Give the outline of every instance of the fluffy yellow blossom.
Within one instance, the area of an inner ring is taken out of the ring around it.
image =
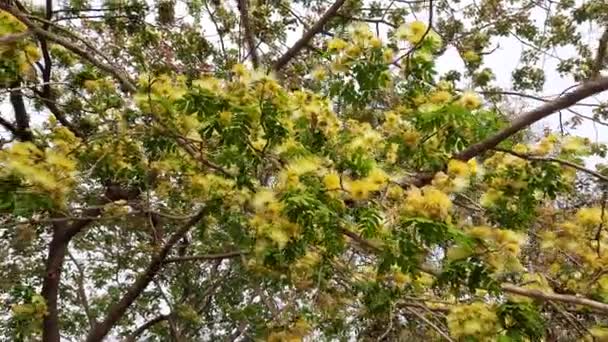
[[[372,184],[376,186],[375,190],[377,190],[378,189],[388,181],[388,176],[383,170],[378,168],[374,168],[365,179],[367,181]]]
[[[318,67],[314,69],[311,74],[312,78],[317,81],[323,81],[327,76],[327,72],[324,68],[320,67]]]
[[[369,41],[369,45],[373,48],[378,48],[382,46],[382,43],[380,39],[376,37],[372,37]]]
[[[460,104],[465,108],[471,110],[479,108],[481,105],[481,100],[477,94],[473,92],[469,91],[463,93],[459,101]]]
[[[365,23],[358,23],[353,25],[350,29],[351,35],[356,41],[364,41],[371,40],[374,36],[369,26]]]
[[[383,50],[383,61],[388,64],[392,63],[394,59],[394,53],[392,49],[387,48]]]
[[[330,40],[329,39],[327,49],[328,47],[328,51],[333,52],[338,52],[344,50],[348,45],[348,43],[342,39],[338,38],[334,38]]]
[[[242,64],[241,63],[237,63],[231,69],[235,76],[236,76],[242,79],[242,80],[246,80],[249,79],[250,75],[250,73],[246,67]]]
[[[432,103],[437,104],[441,104],[449,102],[452,98],[452,96],[449,92],[444,90],[440,90],[435,92],[430,95],[429,99]]]
[[[406,192],[406,199],[404,205],[404,211],[422,216],[425,217],[439,219],[447,219],[452,208],[452,203],[448,195],[433,186],[426,186],[421,189],[414,187]]]
[[[279,248],[279,249],[283,249],[286,246],[290,239],[286,232],[278,228],[274,228],[276,229],[271,229],[267,234],[267,235],[272,241],[276,243]]]
[[[577,222],[584,225],[595,226],[599,225],[602,221],[602,208],[593,207],[593,208],[580,208],[576,214],[576,218]]]
[[[262,189],[257,191],[252,199],[251,204],[256,211],[262,211],[266,209],[270,204],[276,201],[275,194],[271,191],[267,189]]]
[[[469,165],[465,162],[458,160],[453,159],[448,162],[448,175],[458,177],[468,177],[470,172],[469,167]]]
[[[458,305],[452,307],[447,317],[448,327],[451,335],[459,340],[469,337],[474,337],[478,339],[482,337],[494,337],[499,328],[498,317],[494,309],[491,305],[480,302],[475,302],[470,304]]]
[[[462,55],[463,60],[469,63],[476,63],[480,61],[482,59],[481,58],[476,52],[471,50],[466,50]]]
[[[388,163],[393,164],[397,162],[398,156],[397,152],[398,152],[399,145],[394,143],[391,143],[388,147],[386,154],[386,159]]]
[[[354,58],[358,57],[363,51],[361,47],[358,45],[352,45],[347,48],[346,53],[347,56]]]
[[[512,150],[517,153],[524,154],[528,153],[528,149],[526,145],[519,143],[514,146],[513,146]]]
[[[483,168],[480,166],[475,158],[468,160],[467,164],[469,168],[470,174],[476,177],[481,176],[483,173]]]
[[[500,198],[503,194],[502,191],[492,188],[491,188],[482,194],[482,195],[480,199],[480,204],[484,207],[490,207],[494,205]]]
[[[589,150],[589,143],[590,145],[589,139],[581,137],[573,136],[568,136],[562,141],[561,148],[562,152],[578,154],[583,153]]]
[[[365,180],[355,180],[347,183],[347,189],[353,199],[358,200],[364,200],[369,198],[371,192],[375,191],[377,189],[377,185]]]
[[[340,182],[340,178],[338,174],[333,172],[327,174],[323,177],[323,181],[324,185],[327,190],[333,190],[340,189],[341,185]]]
[[[219,120],[223,125],[227,125],[231,122],[233,114],[229,111],[223,111],[219,113]]]
[[[417,44],[422,40],[424,36],[427,31],[427,26],[425,22],[419,21],[415,21],[408,24],[404,24],[397,28],[394,33],[395,37],[399,40],[406,40],[413,44]]]

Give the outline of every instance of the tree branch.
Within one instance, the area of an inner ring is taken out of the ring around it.
[[[587,307],[592,308],[600,312],[608,314],[608,304],[603,303],[589,299],[575,296],[551,293],[547,293],[537,290],[529,289],[508,283],[503,283],[500,286],[503,291],[508,293],[515,294],[543,301],[555,301],[577,305],[581,305]],[[343,229],[342,230],[342,234],[348,236],[369,251],[375,254],[379,254],[382,250],[370,242],[353,232]],[[443,271],[427,264],[423,264],[418,267],[423,272],[435,276],[439,276]]]
[[[304,35],[273,64],[272,69],[276,71],[280,70],[292,60],[309,42],[315,35],[323,30],[323,28],[337,13],[346,0],[337,0],[322,16],[309,30],[304,33]]]
[[[97,342],[102,341],[117,322],[122,318],[126,311],[154,278],[162,266],[167,256],[171,250],[180,239],[210,211],[210,207],[204,206],[196,215],[174,233],[163,247],[152,259],[144,272],[140,274],[135,282],[129,287],[127,291],[120,300],[112,305],[103,321],[95,326],[89,333],[86,339],[87,342]]]
[[[153,326],[164,321],[166,321],[169,319],[169,315],[160,315],[146,322],[139,327],[125,339],[125,342],[135,342],[137,338],[138,337]]]
[[[591,69],[591,73],[590,78],[596,78],[600,76],[600,73],[604,65],[605,61],[606,54],[608,49],[608,27],[607,27],[599,40],[598,48],[595,60],[593,65]]]
[[[36,34],[60,45],[86,60],[101,70],[106,72],[111,75],[119,81],[125,91],[132,92],[136,92],[137,89],[133,82],[127,77],[127,73],[112,66],[104,63],[98,60],[87,51],[84,49],[64,38],[44,30],[36,24],[31,21],[21,12],[17,9],[5,3],[0,3],[0,8],[8,12],[14,16],[27,26],[30,30]]]
[[[241,251],[233,251],[229,252],[212,254],[200,255],[187,256],[171,258],[167,258],[163,263],[173,263],[190,261],[205,260],[219,260],[233,258],[241,256],[247,254],[247,252]]]
[[[254,36],[251,26],[248,7],[248,0],[238,0],[238,8],[240,12],[241,16],[241,22],[243,26],[245,38],[249,49],[249,53],[247,55],[251,56],[252,63],[254,68],[257,68],[259,65],[259,58],[257,52],[257,47]]]
[[[27,37],[32,34],[32,32],[28,30],[28,31],[7,35],[0,37],[0,44],[10,44],[17,41],[21,40]]]
[[[591,175],[595,177],[604,182],[608,182],[608,177],[605,176],[593,170],[588,169],[582,166],[572,162],[565,160],[557,158],[549,157],[538,157],[525,154],[518,153],[513,151],[499,148],[492,149],[499,152],[507,153],[526,160],[534,161],[553,162],[561,164],[575,169]]]
[[[454,156],[455,159],[466,161],[495,147],[502,141],[507,139],[519,131],[544,118],[558,111],[569,107],[575,104],[579,101],[590,96],[600,93],[608,89],[608,77],[601,77],[596,79],[588,81],[584,83],[569,93],[552,101],[546,103],[520,116],[511,122],[509,126],[482,141],[467,148]]]
[[[23,98],[23,94],[19,88],[19,80],[11,85],[11,88],[17,88],[10,91],[10,101],[12,105],[14,112],[15,119],[14,132],[16,138],[22,141],[33,141],[33,136],[30,129],[29,122],[29,116],[26,110]]]
[[[82,305],[89,323],[90,327],[93,328],[96,323],[96,320],[90,308],[84,285],[85,275],[84,271],[82,267],[68,249],[67,254],[72,262],[75,266],[79,274],[75,276],[77,283],[78,288],[77,293]]]
[[[58,297],[61,273],[70,240],[89,224],[94,221],[94,217],[90,219],[76,221],[71,224],[67,221],[63,221],[55,222],[53,226],[53,233],[46,262],[41,294],[47,305],[47,315],[44,316],[43,323],[42,342],[60,342],[61,338],[59,330],[58,305]],[[133,191],[118,191],[116,187],[108,186],[104,198],[100,199],[101,204],[121,199],[129,200],[138,196],[140,192],[136,189]],[[101,214],[102,206],[85,210],[84,215],[91,217],[97,216]]]

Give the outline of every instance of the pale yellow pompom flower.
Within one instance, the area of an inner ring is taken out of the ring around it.
[[[469,91],[463,93],[460,99],[459,103],[465,108],[471,110],[479,108],[481,105],[481,99],[476,93]]]

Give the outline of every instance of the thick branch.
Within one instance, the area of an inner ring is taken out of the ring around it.
[[[471,146],[454,156],[455,159],[468,160],[491,149],[521,130],[546,117],[560,110],[567,108],[588,97],[602,92],[608,89],[608,77],[601,77],[594,80],[587,81],[571,92],[564,95],[524,114],[512,121],[510,125],[494,135],[489,137],[478,143]]]
[[[43,322],[43,330],[42,341],[47,342],[60,342],[61,338],[60,339],[58,312],[58,296],[62,267],[67,252],[69,240],[66,235],[64,230],[57,230],[53,235],[49,248],[49,252],[45,267],[46,270],[43,279],[43,285],[41,295],[45,299],[47,307],[47,315],[45,315]]]
[[[309,42],[316,34],[322,31],[324,27],[337,13],[346,0],[337,0],[322,16],[308,31],[306,31],[302,37],[276,61],[272,67],[273,70],[277,71],[281,69],[291,61]]]
[[[84,213],[89,219],[75,221],[71,224],[67,221],[59,221],[53,224],[53,233],[46,262],[42,290],[41,294],[45,300],[47,305],[47,315],[44,316],[42,342],[60,342],[60,338],[58,312],[58,295],[62,269],[70,240],[92,222],[94,221],[96,216],[100,215],[102,210],[100,205],[99,207],[88,209]],[[105,196],[100,200],[101,204],[121,199],[129,200],[133,199],[139,195],[139,191],[119,191],[114,186],[109,186],[106,191]]]
[[[152,259],[146,269],[129,288],[120,300],[112,305],[103,321],[95,326],[89,333],[86,339],[87,342],[95,342],[102,341],[109,332],[122,317],[130,306],[139,296],[153,279],[161,268],[168,254],[178,241],[195,225],[205,216],[208,215],[209,207],[205,206],[191,219],[185,224],[175,233],[171,237],[159,252]]]
[[[251,56],[252,63],[255,69],[259,66],[259,58],[257,52],[257,47],[254,36],[251,26],[248,7],[248,0],[238,0],[238,8],[240,12],[241,16],[241,21],[244,31],[245,37],[249,51],[247,55]]]

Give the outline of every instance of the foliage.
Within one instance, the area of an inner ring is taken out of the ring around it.
[[[605,90],[600,72],[608,65],[582,39],[577,25],[606,23],[608,7],[602,2],[551,1],[543,33],[528,15],[543,6],[529,1],[484,1],[453,11],[449,1],[372,3],[349,1],[332,14],[321,1],[238,2],[238,7],[219,1],[173,2],[105,1],[96,9],[88,1],[55,4],[51,12],[12,2],[0,4],[0,76],[0,96],[13,107],[14,119],[1,116],[0,179],[0,285],[0,339],[58,341],[60,335],[76,340],[99,341],[106,337],[151,340],[383,340],[530,341],[605,338],[608,308],[606,172],[584,168],[585,158],[606,155],[606,146],[582,137],[554,132],[521,134],[537,119],[516,127],[493,84],[494,72],[484,65],[494,38],[513,35],[537,48],[575,47],[579,57],[561,62],[556,70],[580,82]],[[546,76],[537,53],[525,50],[513,77],[513,89],[542,91]],[[296,28],[313,29],[327,9],[327,21],[303,43],[309,50],[281,53]],[[441,73],[440,63],[449,47],[456,48],[465,68]],[[410,15],[431,12],[430,22],[411,19]],[[563,108],[557,99],[545,116]],[[302,7],[310,16],[296,15]],[[214,27],[214,39],[205,27]],[[286,56],[287,64],[274,64]]]

